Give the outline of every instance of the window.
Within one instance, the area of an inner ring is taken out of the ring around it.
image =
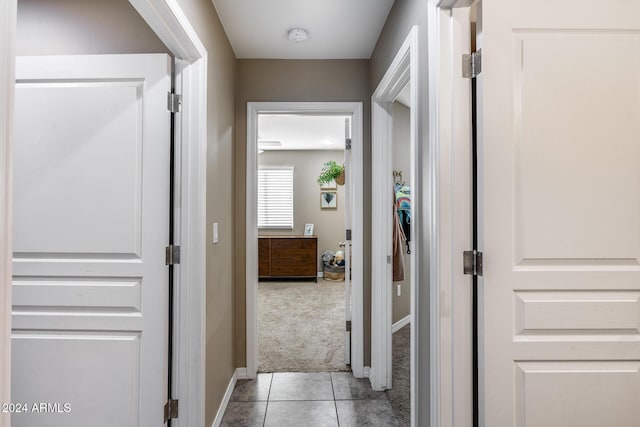
[[[258,228],[293,229],[293,167],[273,167],[269,168],[260,168],[258,171]]]

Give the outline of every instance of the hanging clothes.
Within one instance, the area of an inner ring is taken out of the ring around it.
[[[407,250],[407,254],[411,253],[410,249],[411,231],[411,192],[410,187],[401,183],[395,183],[395,196],[400,225],[404,233]]]
[[[402,248],[402,243],[405,238],[400,222],[396,206],[395,191],[394,194],[394,201],[392,209],[393,213],[393,282],[404,281],[404,254]]]

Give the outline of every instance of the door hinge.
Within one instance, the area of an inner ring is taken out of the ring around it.
[[[177,113],[181,111],[182,97],[182,95],[177,94],[170,92],[168,92],[167,102],[167,106],[168,110],[172,113]]]
[[[479,50],[470,54],[462,54],[462,74],[463,78],[476,78],[480,74],[481,70],[481,50]]]
[[[166,247],[166,265],[173,265],[180,264],[180,246],[172,245],[170,245]]]
[[[352,146],[352,142],[351,138],[347,138],[345,142],[345,149],[347,150],[351,150]]]
[[[178,418],[178,400],[173,400],[173,399],[167,401],[164,406],[164,420],[165,424],[169,419],[174,419]]]
[[[345,238],[347,241],[351,241],[352,239],[352,230],[350,229],[346,229],[346,234]]]
[[[391,264],[392,262],[392,257],[393,256],[389,255],[387,257],[387,264]]]
[[[472,251],[463,251],[463,271],[465,275],[483,276],[483,256],[482,252],[474,250]]]
[[[352,328],[352,322],[350,321],[346,321],[346,330],[347,332],[351,332]]]

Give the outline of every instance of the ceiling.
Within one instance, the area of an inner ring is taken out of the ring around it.
[[[285,115],[259,115],[258,120],[258,148],[262,150],[345,150],[345,116]],[[280,145],[270,143],[280,142]]]
[[[237,58],[308,59],[369,59],[394,0],[212,0]],[[295,27],[301,27],[308,30],[308,40],[298,43],[288,40],[288,30]]]

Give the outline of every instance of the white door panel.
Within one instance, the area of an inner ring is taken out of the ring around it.
[[[37,81],[37,83],[19,83],[17,87],[16,109],[17,115],[15,162],[19,167],[14,186],[16,208],[20,215],[15,218],[14,225],[20,232],[14,243],[15,254],[38,253],[99,253],[140,258],[141,224],[142,127],[142,100],[137,93],[142,91],[143,81],[67,83]]]
[[[640,220],[640,45],[640,3],[620,0],[609,2],[561,2],[552,6],[545,2],[500,0],[482,3],[481,41],[483,68],[479,78],[481,176],[480,246],[484,253],[484,385],[484,426],[636,426],[640,417]]]
[[[29,404],[39,402],[69,404],[70,412],[61,414],[25,413],[12,416],[13,426],[162,426],[167,384],[167,269],[163,252],[168,243],[170,118],[166,99],[170,86],[170,59],[166,54],[150,55],[124,55],[28,57],[17,58],[16,110],[16,136],[14,166],[14,221],[12,391],[14,401]]]

